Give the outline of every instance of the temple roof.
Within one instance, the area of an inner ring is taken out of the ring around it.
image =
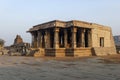
[[[76,20],[66,21],[55,20],[48,22],[36,25],[31,28],[30,28],[28,32],[30,32],[37,31],[37,30],[50,28],[57,27],[65,28],[73,26],[80,27],[89,28],[93,28],[93,25],[101,27],[103,27],[103,25],[95,24],[96,23],[91,23],[83,21]],[[104,27],[105,27],[105,26],[104,25]]]

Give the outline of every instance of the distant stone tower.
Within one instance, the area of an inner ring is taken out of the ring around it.
[[[23,40],[20,35],[17,35],[14,41],[14,45],[17,44],[23,43]]]

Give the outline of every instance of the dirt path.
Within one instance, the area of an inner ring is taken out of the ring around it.
[[[26,57],[8,56],[0,56],[0,80],[120,80],[120,65],[118,62],[117,64],[113,63],[104,63],[103,59],[107,59],[110,57],[101,57],[83,58],[67,58],[67,60],[64,58],[40,58]]]

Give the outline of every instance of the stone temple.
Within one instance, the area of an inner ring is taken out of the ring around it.
[[[31,33],[32,37],[32,46],[30,46],[34,49],[38,49],[39,50],[38,53],[34,54],[37,56],[54,56],[58,57],[71,56],[77,57],[84,56],[88,56],[97,55],[95,56],[109,55],[116,54],[116,51],[114,42],[112,34],[112,31],[110,27],[101,25],[95,23],[91,23],[82,21],[75,20],[69,21],[65,21],[55,20],[53,21],[47,22],[42,24],[36,25],[31,28],[30,28],[28,32]]]

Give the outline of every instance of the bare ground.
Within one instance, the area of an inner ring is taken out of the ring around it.
[[[0,80],[120,80],[120,55],[107,56],[101,57],[89,57],[75,58],[69,57],[65,58],[61,58],[45,57],[38,58],[30,57],[11,56],[3,55],[5,56],[0,56]]]

